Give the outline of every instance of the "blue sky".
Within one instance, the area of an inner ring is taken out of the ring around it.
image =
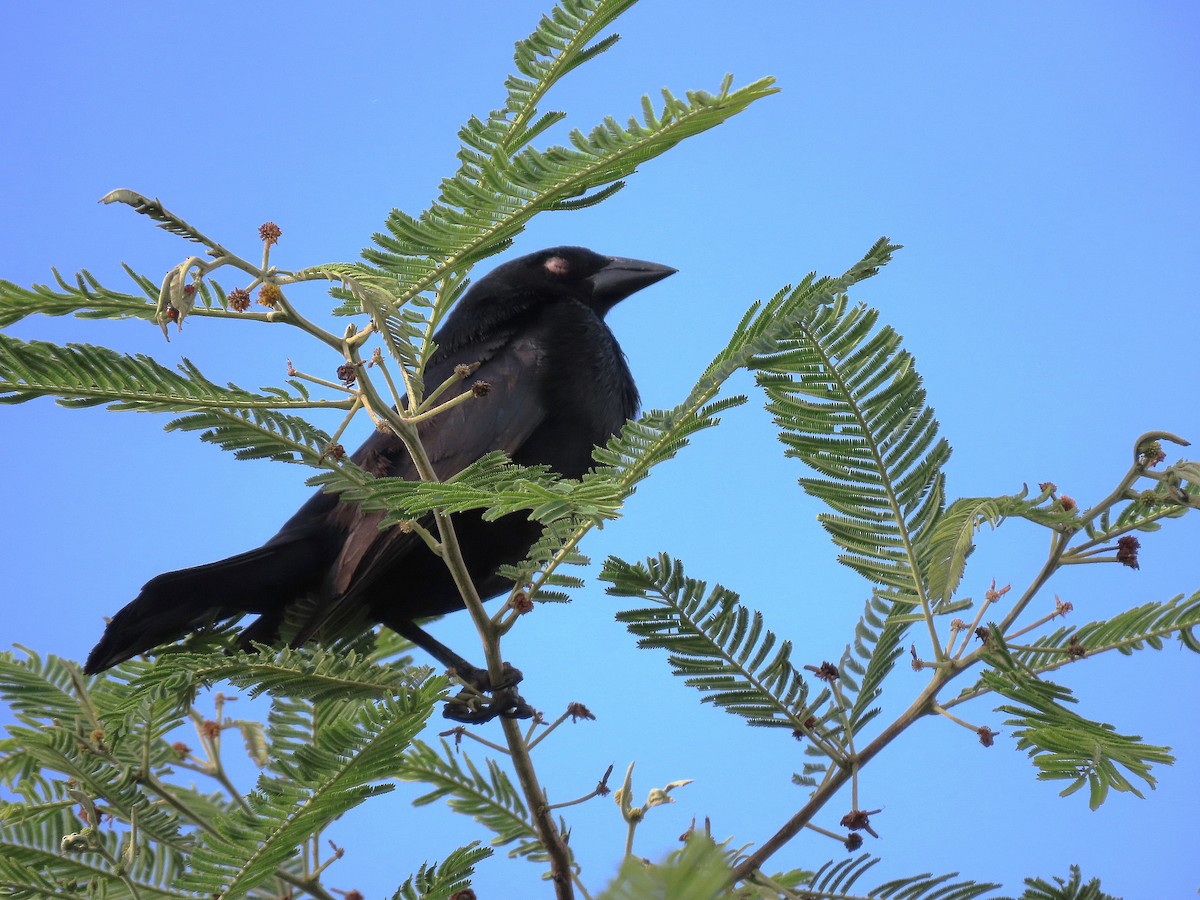
[[[1200,200],[1200,10],[1188,3],[890,4],[744,3],[683,7],[646,0],[619,21],[619,46],[570,77],[548,100],[577,128],[637,112],[641,95],[776,75],[783,92],[643,168],[612,201],[583,213],[539,217],[519,239],[514,254],[564,242],[673,264],[680,273],[620,306],[610,317],[649,407],[674,405],[750,303],[805,275],[845,270],[882,234],[905,246],[891,266],[857,292],[906,338],[954,455],[947,468],[951,497],[1009,493],[1049,479],[1085,505],[1105,495],[1125,468],[1137,435],[1162,428],[1198,441],[1195,278]],[[545,4],[453,2],[434,4],[233,4],[5,5],[0,104],[0,277],[25,285],[85,267],[111,287],[124,288],[121,259],[156,279],[191,250],[128,210],[94,203],[116,186],[147,193],[229,245],[254,253],[256,227],[271,219],[284,230],[274,261],[286,267],[354,258],[393,206],[419,213],[453,169],[458,124],[499,104],[514,41],[530,32]],[[950,723],[925,720],[864,773],[860,805],[877,809],[879,879],[934,870],[1003,882],[1014,893],[1025,875],[1063,875],[1074,861],[1116,896],[1185,897],[1200,884],[1190,817],[1200,796],[1200,734],[1189,692],[1199,661],[1173,646],[1135,659],[1088,659],[1063,675],[1086,713],[1176,752],[1146,800],[1117,795],[1094,814],[1080,796],[1061,801],[1004,733],[990,751]],[[46,401],[0,410],[10,462],[0,572],[6,614],[0,640],[82,659],[109,615],[155,573],[218,558],[263,542],[308,494],[300,469],[236,461],[187,435],[164,434],[154,417],[61,409]],[[711,816],[716,835],[761,842],[804,801],[789,777],[804,763],[797,744],[702,705],[611,618],[621,606],[592,581],[569,607],[541,607],[508,639],[507,654],[526,672],[526,698],[547,711],[582,700],[599,718],[562,733],[540,765],[560,799],[584,794],[607,765],[637,760],[637,789],[694,778],[639,831],[638,853],[665,854],[693,816]],[[640,488],[624,518],[584,546],[594,560],[672,552],[693,574],[732,587],[811,663],[841,655],[868,589],[835,561],[833,551],[756,397]],[[171,361],[187,355],[210,377],[254,387],[282,381],[285,358],[319,358],[290,334],[195,319],[169,345],[148,325],[35,318],[10,329],[18,337],[98,343]],[[418,788],[408,785],[347,817],[331,835],[349,851],[328,882],[380,897],[414,869],[484,832],[439,807],[407,808]],[[1076,624],[1198,588],[1195,520],[1143,538],[1142,570],[1090,565],[1065,572],[1044,592],[1074,603]],[[981,538],[963,589],[978,597],[992,578],[1022,588],[1045,557],[1043,534],[1012,523]],[[621,851],[625,832],[610,801],[594,801],[569,817],[588,884],[602,885]],[[479,873],[480,897],[537,896],[537,867],[493,859]],[[814,867],[845,851],[816,835],[798,839],[772,861],[777,868]],[[885,705],[900,710],[923,681],[901,670]],[[465,615],[435,626],[449,644],[473,646]],[[1001,716],[978,704],[967,717],[1007,733]],[[835,829],[849,796],[829,808],[819,824]]]

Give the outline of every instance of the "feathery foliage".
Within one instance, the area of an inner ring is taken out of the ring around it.
[[[477,841],[466,846],[458,848],[449,854],[440,863],[424,864],[394,894],[392,900],[452,900],[455,894],[468,886],[476,865],[493,854],[489,848],[479,846]]]
[[[403,752],[422,727],[440,693],[436,685],[428,683],[413,690],[371,703],[357,703],[348,713],[329,719],[310,742],[271,747],[274,759],[286,758],[280,775],[264,773],[248,799],[249,806],[214,820],[213,829],[204,833],[191,857],[191,869],[180,881],[181,888],[222,897],[237,897],[271,877],[279,866],[294,858],[298,847],[340,815],[368,799],[393,788],[382,782],[395,776]]]
[[[873,705],[881,695],[884,682],[904,652],[902,642],[905,632],[911,623],[904,616],[913,606],[889,599],[887,594],[875,591],[867,602],[862,616],[856,625],[852,647],[848,646],[842,656],[839,667],[841,690],[849,702],[845,723],[851,735],[857,735],[881,710]]]
[[[1123,612],[1109,619],[1091,622],[1077,627],[1064,627],[1038,638],[1027,648],[1009,648],[1014,660],[1032,673],[1038,674],[1059,668],[1080,657],[1113,650],[1127,656],[1148,646],[1156,650],[1162,650],[1165,638],[1177,638],[1183,646],[1195,652],[1200,652],[1200,644],[1194,631],[1200,624],[1200,591],[1186,598],[1182,594],[1164,602],[1150,602]]]
[[[557,145],[540,152],[531,143],[565,116],[562,112],[538,113],[537,104],[564,75],[614,45],[616,35],[591,44],[597,34],[630,5],[632,0],[564,0],[531,36],[517,45],[515,59],[519,74],[509,77],[504,106],[491,112],[485,120],[473,117],[460,129],[459,170],[441,183],[439,196],[431,207],[416,218],[395,209],[387,220],[387,233],[373,236],[377,247],[362,251],[367,262],[397,276],[402,286],[398,304],[436,285],[448,275],[506,248],[529,220],[539,212],[582,208],[610,197],[639,166],[687,138],[713,127],[777,90],[769,77],[734,91],[727,76],[716,95],[690,90],[683,101],[664,89],[662,106],[656,109],[648,97],[643,99],[641,121],[631,118],[625,127],[610,117],[587,134],[577,129],[569,132],[570,147]]]
[[[443,739],[440,754],[422,741],[415,741],[395,773],[402,780],[424,782],[434,788],[414,801],[415,806],[427,805],[445,796],[454,810],[471,816],[493,832],[492,846],[501,846],[515,842],[516,846],[508,852],[510,857],[527,857],[536,861],[545,860],[545,853],[525,804],[506,773],[493,760],[487,760],[487,773],[479,769],[465,753],[458,753]]]
[[[614,881],[598,896],[597,900],[642,900],[653,897],[703,900],[727,897],[727,884],[734,852],[702,835],[692,835],[682,848],[673,852],[660,864],[650,864],[639,858],[630,856],[625,859]]]
[[[47,285],[36,285],[28,289],[4,280],[0,280],[0,327],[6,327],[30,315],[58,316],[72,314],[82,318],[134,318],[148,320],[154,318],[159,290],[157,286],[125,265],[125,272],[143,289],[145,297],[140,297],[107,289],[87,270],[77,273],[74,285],[66,281],[58,271],[54,271],[55,281],[61,290],[57,291]]]
[[[180,412],[207,409],[233,410],[262,409],[349,408],[350,402],[312,400],[306,388],[298,381],[289,381],[296,393],[280,388],[267,388],[261,395],[234,386],[222,387],[209,380],[186,359],[175,373],[146,355],[124,355],[102,347],[76,343],[61,347],[42,341],[25,342],[0,333],[0,403],[18,403],[44,396],[58,396],[60,405],[75,408],[107,404],[109,409],[149,412]]]
[[[804,886],[809,895],[834,898],[864,896],[872,898],[904,898],[908,900],[969,900],[994,890],[999,885],[967,881],[948,883],[957,873],[939,876],[926,874],[891,881],[864,894],[852,893],[856,884],[880,859],[863,854],[853,858],[829,862],[820,868]]]
[[[20,723],[8,726],[8,736],[0,745],[0,784],[14,792],[21,802],[5,803],[0,811],[0,858],[6,861],[0,880],[20,896],[39,896],[39,886],[50,880],[58,889],[68,884],[109,881],[153,897],[182,896],[173,888],[192,844],[175,812],[155,803],[134,777],[140,771],[162,769],[178,758],[163,737],[181,719],[171,705],[143,700],[128,714],[120,691],[109,685],[90,690],[72,663],[53,656],[43,659],[32,652],[22,659],[9,652],[0,653],[0,694]],[[124,823],[135,822],[142,843],[133,852],[129,830],[99,827],[102,797],[104,815]]]
[[[1151,764],[1169,764],[1174,761],[1167,748],[1143,743],[1140,737],[1120,734],[1109,724],[1089,720],[1062,705],[1076,702],[1070,690],[1047,680],[1034,677],[1020,667],[992,625],[986,653],[995,666],[981,674],[981,684],[1014,702],[998,706],[998,711],[1012,715],[1005,723],[1013,726],[1018,748],[1027,751],[1037,767],[1039,780],[1066,780],[1071,783],[1060,793],[1064,797],[1089,785],[1089,806],[1095,810],[1104,802],[1110,789],[1142,795],[1123,773],[1122,768],[1154,788],[1156,780],[1151,773]]]
[[[619,612],[616,617],[638,638],[639,647],[664,649],[674,673],[703,694],[703,700],[744,718],[752,725],[782,727],[804,732],[809,716],[828,699],[825,693],[809,704],[807,684],[791,660],[791,642],[778,642],[774,633],[764,628],[762,615],[739,604],[737,594],[717,584],[709,591],[706,583],[684,575],[682,564],[663,554],[634,565],[610,556],[599,577],[610,582],[607,593],[616,596],[633,596],[656,604],[650,607]]]
[[[188,702],[202,688],[224,683],[245,690],[250,698],[265,694],[318,702],[333,700],[380,700],[424,685],[435,691],[445,688],[446,680],[440,676],[430,676],[430,668],[391,664],[383,665],[353,650],[346,652],[323,648],[273,648],[258,644],[258,652],[230,654],[222,648],[206,653],[198,653],[172,648],[157,654],[155,667],[142,670],[131,684],[139,696],[174,698],[176,702]]]
[[[994,530],[1007,518],[1020,517],[1049,527],[1068,526],[1076,517],[1072,513],[1045,505],[1052,493],[1048,490],[1032,500],[1027,499],[1027,489],[1017,494],[997,497],[961,498],[952,503],[935,525],[930,536],[927,567],[932,601],[939,604],[949,603],[959,584],[969,555],[974,548],[974,535],[986,524]]]
[[[301,382],[291,381],[295,394],[281,388],[266,388],[260,395],[231,385],[223,388],[209,380],[186,359],[176,373],[144,355],[126,355],[98,346],[73,344],[62,347],[40,341],[26,342],[0,334],[0,403],[17,403],[48,395],[56,396],[60,405],[77,408],[105,404],[112,410],[187,413],[166,424],[167,430],[201,431],[201,439],[229,450],[239,459],[263,458],[314,465],[333,465],[325,456],[330,444],[330,436],[307,420],[282,409],[347,408],[349,401],[311,400]],[[349,464],[342,464],[343,479],[353,482],[356,477]]]
[[[143,896],[187,897],[199,892],[221,896],[241,896],[266,880],[293,869],[298,848],[331,821],[363,800],[387,790],[410,739],[418,732],[445,688],[445,680],[327,653],[284,651],[277,660],[237,663],[214,654],[175,653],[154,664],[129,661],[109,675],[84,680],[67,660],[0,654],[0,693],[19,719],[2,746],[0,778],[22,801],[6,805],[0,819],[0,847],[7,847],[5,877],[32,896],[47,876],[57,884],[87,882],[97,891],[125,895],[122,886]],[[224,677],[253,687],[251,692],[291,693],[276,700],[266,733],[258,723],[224,719],[218,727],[239,730],[247,740],[248,752],[265,769],[249,798],[206,795],[174,783],[170,772],[191,753],[168,741],[187,715],[186,702],[200,684]],[[165,671],[164,684],[155,684],[155,672]]]
[[[1121,900],[1102,891],[1098,879],[1091,879],[1087,884],[1083,883],[1080,867],[1071,864],[1069,879],[1065,880],[1055,876],[1056,887],[1041,879],[1025,879],[1026,889],[1020,896],[1020,900]]]
[[[905,596],[924,596],[923,553],[942,510],[944,477],[941,469],[949,455],[949,443],[937,437],[937,425],[909,353],[900,348],[900,336],[887,325],[876,330],[878,311],[850,303],[844,295],[831,305],[817,309],[797,323],[792,334],[756,361],[760,381],[789,455],[803,460],[817,475],[800,479],[801,486],[832,509],[818,518],[843,552],[839,559],[875,583]]]

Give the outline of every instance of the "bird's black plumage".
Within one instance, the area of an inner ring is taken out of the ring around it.
[[[579,477],[592,466],[592,452],[637,412],[638,394],[623,354],[603,318],[615,303],[675,272],[672,268],[637,260],[609,257],[578,247],[557,247],[515,259],[497,267],[469,289],[434,337],[438,348],[424,372],[426,385],[440,385],[461,364],[480,364],[472,377],[490,384],[488,396],[459,405],[419,425],[422,441],[440,478],[447,478],[490,451],[505,450],[517,464],[544,464],[565,477]],[[448,665],[460,660],[417,628],[413,621],[462,608],[463,603],[445,565],[415,534],[377,528],[381,515],[318,492],[264,546],[218,562],[158,575],[146,584],[137,598],[115,614],[84,668],[94,674],[215,621],[257,613],[258,619],[242,632],[243,640],[275,641],[286,613],[298,602],[315,611],[301,636],[321,633],[323,620],[350,614],[364,627],[380,622],[415,640]],[[495,569],[521,560],[540,534],[539,526],[516,514],[488,524],[476,513],[455,514],[455,530],[479,596],[489,598],[511,587]],[[402,442],[392,433],[375,432],[350,458],[376,476],[416,478],[415,468]]]

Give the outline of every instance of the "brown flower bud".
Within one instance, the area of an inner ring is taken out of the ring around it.
[[[533,610],[534,605],[525,592],[518,592],[509,600],[509,606],[521,615],[527,614]]]
[[[1127,535],[1118,538],[1118,547],[1116,557],[1117,561],[1136,570],[1140,568],[1138,560],[1138,552],[1140,545],[1138,538],[1132,535]]]
[[[839,678],[839,673],[837,667],[828,661],[823,661],[820,667],[805,665],[803,668],[814,673],[818,679],[831,683]]]
[[[269,245],[273,245],[278,242],[281,235],[281,229],[274,222],[267,222],[260,226],[259,231],[260,239]]]
[[[872,828],[870,824],[869,817],[882,811],[881,809],[868,811],[862,810],[852,810],[841,819],[840,824],[852,831],[864,830],[876,838],[880,837]]]
[[[251,305],[250,295],[248,291],[243,288],[235,288],[229,292],[227,296],[229,307],[235,311],[240,312],[246,311]]]
[[[591,720],[595,720],[595,716],[583,703],[573,702],[568,705],[567,712],[571,717],[573,723],[580,719]]]

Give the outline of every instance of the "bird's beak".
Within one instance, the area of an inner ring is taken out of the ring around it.
[[[602,316],[617,303],[638,291],[663,279],[676,272],[675,268],[651,262],[628,258],[610,257],[604,267],[589,278],[593,286],[593,307]]]

